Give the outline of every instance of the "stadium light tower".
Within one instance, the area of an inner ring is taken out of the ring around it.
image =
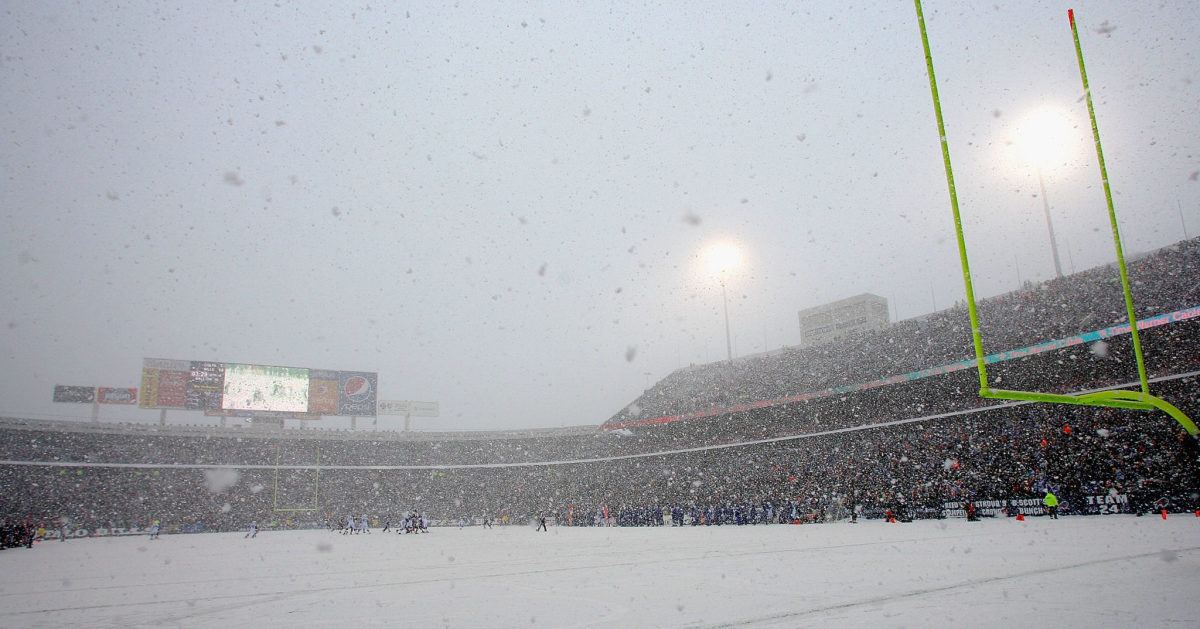
[[[1044,108],[1035,111],[1026,116],[1020,128],[1020,143],[1028,161],[1036,167],[1037,176],[1048,232],[1056,277],[1063,278],[1063,273],[1043,177],[1043,169],[1061,165],[1068,158],[1070,151],[1069,147],[1071,122],[1066,115],[1052,108]]]
[[[741,252],[735,245],[727,243],[719,243],[710,247],[705,254],[705,258],[709,271],[718,278],[722,291],[725,329],[727,345],[727,359],[732,363],[732,349],[726,284],[726,276],[729,270],[737,266],[741,259]]]

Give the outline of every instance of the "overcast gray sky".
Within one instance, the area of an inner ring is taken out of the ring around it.
[[[601,423],[673,369],[725,356],[721,287],[702,265],[703,249],[721,240],[737,242],[745,258],[726,278],[735,355],[745,355],[800,342],[797,310],[867,291],[887,297],[900,320],[947,307],[963,295],[942,162],[914,7],[911,2],[512,3],[4,2],[0,30],[0,255],[0,414],[41,418],[87,418],[91,407],[50,403],[54,384],[138,387],[143,356],[379,372],[380,398],[439,401],[441,417],[413,422],[424,430],[510,429]],[[1034,164],[1020,150],[1022,121],[1034,110],[1053,106],[1073,117],[1065,155],[1042,170],[1066,272],[1114,259],[1066,9],[1075,8],[1126,251],[1154,249],[1200,231],[1200,14],[1191,2],[929,2],[924,5],[978,293],[985,297],[1054,275]],[[154,421],[158,412],[105,405],[101,418]],[[205,421],[180,410],[170,422]]]

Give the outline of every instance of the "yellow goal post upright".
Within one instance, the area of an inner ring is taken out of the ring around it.
[[[279,484],[280,462],[281,452],[278,444],[276,447],[276,459],[274,469],[273,511],[278,512],[310,512],[319,510],[319,485],[320,463],[320,446],[317,444],[315,452],[316,461],[314,467],[314,481],[312,505],[308,507],[279,507]],[[309,466],[288,466],[288,469],[302,469]]]
[[[1194,438],[1200,431],[1188,416],[1172,404],[1150,393],[1131,292],[1109,183],[1102,151],[1098,129],[1073,11],[1069,9],[1068,16],[1072,32],[1105,194],[1120,275],[1140,382],[1140,391],[1112,390],[1075,395],[996,389],[989,384],[976,304],[943,118],[921,1],[914,0],[936,118],[955,228],[980,386],[979,396],[985,398],[1071,404],[1145,410],[1161,410],[1173,417]]]

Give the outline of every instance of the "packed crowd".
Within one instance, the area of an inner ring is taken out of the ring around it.
[[[7,519],[0,521],[0,550],[4,549],[21,547],[32,548],[35,541],[44,537],[44,524],[39,528],[29,516],[24,519]]]
[[[832,389],[974,358],[966,307],[960,306],[898,323],[862,336],[809,348],[786,348],[780,351],[678,370],[654,386],[607,422],[680,415]],[[1116,265],[1106,265],[981,301],[978,309],[986,353],[1010,350],[1128,322]],[[1193,238],[1127,262],[1137,318],[1142,319],[1200,304],[1200,238]],[[1147,358],[1148,364],[1173,373],[1173,366]],[[1183,357],[1196,365],[1196,352]]]
[[[278,432],[242,433],[225,429],[212,429],[191,434],[160,427],[129,425],[98,428],[94,425],[84,425],[64,431],[62,422],[0,420],[0,430],[7,436],[2,457],[9,460],[49,462],[68,461],[87,463],[157,464],[167,460],[177,463],[195,465],[311,465],[319,462],[340,465],[428,465],[465,464],[487,461],[493,463],[521,463],[578,458],[594,455],[604,439],[593,430],[580,437],[578,431],[552,432],[535,436],[478,436],[471,438],[414,438],[413,433],[370,433],[346,434],[290,431],[282,435]]]
[[[746,524],[894,514],[937,515],[964,501],[1021,501],[1054,491],[1066,513],[1091,512],[1105,495],[1136,512],[1152,504],[1190,510],[1200,507],[1196,440],[1165,414],[1078,406],[1008,403],[980,399],[975,371],[965,370],[789,403],[754,405],[708,417],[621,430],[427,439],[223,431],[183,434],[177,431],[1,420],[0,514],[21,521],[61,522],[76,529],[134,530],[160,520],[169,532],[244,530],[250,521],[277,527],[322,527],[334,513],[371,513],[383,521],[399,522],[403,513],[427,513],[434,522],[490,519],[515,523],[548,516],[563,525]],[[687,371],[688,385],[660,384],[643,402],[666,409],[767,400],[763,396],[869,380],[959,360],[968,354],[958,312],[943,312],[847,343]],[[1120,385],[1135,377],[1128,343],[1067,347],[990,366],[993,382],[1005,387],[1068,392]],[[1058,285],[1104,292],[1104,282],[1074,275],[1048,287],[986,303],[986,316],[1020,322],[998,327],[1015,346],[1046,340],[1021,329],[1032,316],[1063,335],[1120,321],[1122,313],[1055,305]],[[1191,319],[1147,330],[1142,338],[1156,393],[1194,417],[1200,416],[1196,371],[1200,366],[1200,322]],[[1139,260],[1139,296],[1159,311],[1188,304],[1200,280],[1194,239]],[[1155,278],[1178,294],[1165,298]]]
[[[1194,511],[1200,504],[1200,451],[1195,440],[1164,414],[1089,407],[1029,404],[990,409],[958,416],[718,450],[709,450],[655,459],[653,466],[631,466],[607,488],[606,500],[636,508],[723,508],[728,512],[796,505],[804,515],[801,520],[842,517],[854,512],[877,516],[889,510],[898,513],[940,513],[947,502],[1037,500],[1050,490],[1062,499],[1064,513],[1095,513],[1096,496],[1120,496],[1134,512],[1158,503],[1172,510]],[[1178,382],[1179,388],[1196,389],[1196,379]]]
[[[1006,402],[979,398],[979,379],[974,367],[941,375],[787,403],[760,406],[749,405],[743,410],[622,430],[606,431],[615,439],[621,439],[623,453],[653,452],[748,440],[765,440],[882,424],[914,418],[929,417],[1005,406]],[[1138,379],[1132,348],[1126,340],[1111,342],[1102,353],[1093,346],[1080,345],[990,365],[987,370],[993,387],[1063,393],[1130,385]],[[1190,320],[1148,330],[1141,336],[1148,361],[1157,361],[1153,392],[1194,418],[1200,411],[1194,390],[1176,383],[1200,368],[1200,321]]]
[[[216,485],[209,470],[163,467],[151,469],[0,466],[0,480],[6,488],[5,510],[50,520],[62,517],[80,527],[135,527],[160,518],[171,533],[189,525],[194,530],[244,530],[247,521],[275,522],[277,526],[317,526],[329,513],[370,512],[379,520],[399,522],[403,512],[426,512],[437,522],[486,517],[521,523],[539,514],[552,514],[558,522],[585,525],[603,522],[629,525],[662,523],[662,511],[687,513],[689,522],[710,524],[817,520],[860,513],[870,517],[891,510],[937,512],[946,501],[1029,498],[1051,489],[1063,499],[1065,513],[1086,512],[1088,496],[1121,495],[1134,507],[1166,500],[1174,510],[1195,510],[1200,486],[1195,440],[1164,414],[1085,407],[1028,404],[992,408],[941,418],[771,441],[629,458],[544,465],[431,469],[243,469]],[[1195,377],[1173,381],[1174,389],[1195,391]],[[311,511],[279,513],[281,508]]]

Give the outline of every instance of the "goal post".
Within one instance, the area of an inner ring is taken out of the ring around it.
[[[280,506],[280,461],[281,453],[280,448],[276,445],[276,458],[274,470],[274,483],[272,509],[276,512],[310,512],[319,510],[319,486],[320,464],[320,448],[318,444],[315,451],[315,462],[313,468],[313,489],[311,506],[292,507]],[[292,472],[301,471],[289,465],[288,469]]]
[[[1068,12],[1096,150],[1101,173],[1130,328],[1141,389],[1140,391],[1118,390],[1075,395],[996,389],[990,386],[986,368],[981,331],[949,151],[927,32],[920,0],[914,0],[923,47],[941,147],[956,235],[980,386],[979,395],[984,398],[1015,400],[1146,410],[1161,410],[1171,416],[1191,435],[1197,436],[1200,432],[1195,423],[1182,411],[1168,402],[1151,394],[1144,362],[1133,301],[1095,115],[1073,11]]]

